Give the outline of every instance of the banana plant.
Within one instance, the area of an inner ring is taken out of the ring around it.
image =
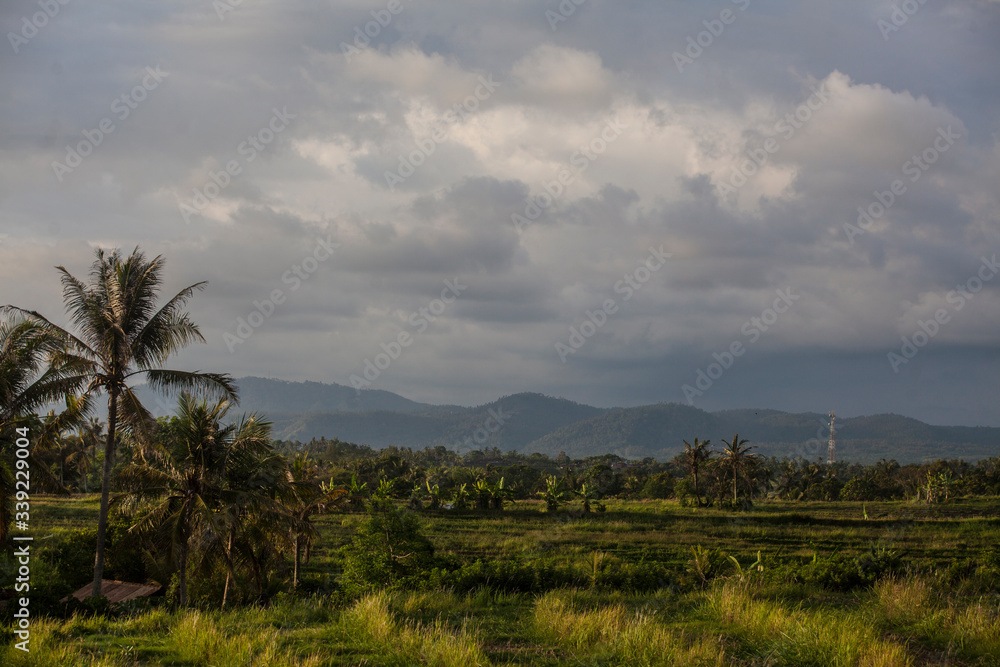
[[[425,483],[426,488],[429,499],[427,509],[434,510],[440,509],[442,502],[442,494],[438,484],[431,485],[429,478]]]
[[[585,483],[574,493],[582,499],[582,511],[585,513],[591,513],[591,503],[593,503],[595,508],[600,512],[604,512],[606,508],[603,504],[599,502],[601,495],[594,487],[588,487]]]
[[[363,508],[365,499],[369,496],[367,482],[361,483],[358,482],[356,475],[352,475],[351,483],[348,489],[348,504],[352,507],[358,509]]]
[[[545,502],[547,511],[552,512],[556,511],[560,506],[568,501],[569,495],[567,491],[563,489],[561,481],[553,475],[549,475],[545,477],[546,487],[545,491],[538,492]]]
[[[470,495],[467,487],[467,483],[462,483],[455,490],[453,502],[453,509],[458,510],[463,510],[468,509]]]
[[[764,568],[760,550],[757,551],[757,560],[746,568],[744,569],[736,558],[730,555],[728,559],[733,563],[736,570],[737,576],[740,582],[746,581],[748,575],[752,572],[763,572]]]
[[[501,479],[490,488],[490,508],[497,510],[502,510],[505,502],[508,500],[512,500],[513,486],[505,486],[505,480],[502,476]]]
[[[474,485],[476,505],[477,509],[484,510],[489,509],[492,495],[491,485],[484,480],[480,479]]]
[[[378,485],[371,495],[372,499],[381,500],[389,499],[392,495],[394,490],[392,482],[384,478],[379,480]]]

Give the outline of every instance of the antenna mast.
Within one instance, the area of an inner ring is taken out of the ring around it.
[[[828,445],[827,464],[831,464],[836,463],[835,425],[835,414],[832,410],[829,415],[830,420],[829,425],[830,433]]]

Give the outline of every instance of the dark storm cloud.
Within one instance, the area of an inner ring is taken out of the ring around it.
[[[517,390],[543,391],[606,406],[684,399],[681,388],[734,340],[747,340],[740,328],[789,287],[801,297],[699,401],[704,408],[759,406],[838,413],[896,411],[938,422],[994,423],[999,280],[988,280],[955,311],[955,296],[1000,248],[998,35],[1000,2],[926,3],[898,29],[885,33],[893,3],[847,2],[585,3],[557,24],[545,15],[559,3],[408,2],[385,26],[368,26],[385,2],[243,2],[220,17],[210,1],[70,3],[15,52],[7,33],[19,34],[38,4],[21,0],[0,7],[5,49],[0,64],[0,255],[1,300],[62,314],[55,264],[85,275],[94,246],[142,247],[167,257],[168,291],[202,279],[211,284],[190,306],[209,343],[186,350],[178,363],[227,372],[346,383],[352,373],[455,280],[468,286],[374,385],[423,401],[480,403]],[[898,373],[887,357],[942,307],[953,317]],[[554,348],[609,298],[619,309],[564,364]],[[277,291],[286,298],[232,351],[224,338]],[[626,300],[620,285],[660,247],[671,256]],[[898,179],[906,189],[860,230],[858,209],[871,210]],[[735,17],[719,34],[701,34],[725,9]],[[70,151],[88,152],[68,173],[55,168]],[[312,266],[320,242],[338,244],[334,254]],[[535,205],[538,214],[519,227],[511,214],[525,215]],[[928,153],[943,131],[950,138],[946,149]],[[165,73],[153,88],[148,69]],[[354,42],[367,25],[375,37]],[[913,172],[913,159],[935,158]]]

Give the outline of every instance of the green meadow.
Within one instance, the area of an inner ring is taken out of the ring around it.
[[[606,501],[606,511],[585,514],[571,507],[548,513],[542,501],[522,500],[491,512],[413,511],[419,531],[433,545],[433,560],[417,574],[380,590],[350,592],[340,586],[345,554],[367,513],[335,510],[315,519],[319,529],[296,593],[279,592],[265,602],[224,609],[193,592],[191,607],[183,611],[163,599],[33,619],[30,654],[6,646],[0,664],[17,665],[694,665],[1000,665],[1000,499],[975,497],[946,503],[761,501],[745,513],[683,506],[674,501]],[[32,503],[39,562],[35,577],[45,577],[44,560],[97,521],[97,495],[67,499],[40,496]],[[92,574],[84,566],[78,577],[82,586]]]

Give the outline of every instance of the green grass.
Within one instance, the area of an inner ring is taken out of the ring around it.
[[[6,647],[0,655],[2,665],[601,665],[1000,665],[1000,581],[990,572],[980,572],[975,582],[950,580],[941,573],[956,559],[977,556],[1000,545],[1000,499],[972,499],[936,506],[903,503],[866,503],[867,521],[860,503],[762,503],[746,514],[680,507],[675,503],[610,501],[606,514],[545,513],[540,503],[522,501],[500,514],[426,513],[423,527],[440,555],[468,564],[476,559],[533,562],[543,558],[579,573],[575,587],[520,593],[441,590],[384,591],[354,601],[335,597],[280,597],[270,607],[176,612],[159,608],[126,618],[76,617],[62,621],[33,621],[31,655]],[[663,587],[638,593],[600,585],[600,572],[655,561],[683,573],[696,546],[735,555],[745,568],[762,550],[766,571],[740,574],[724,560],[720,577],[704,586]],[[900,553],[908,572],[879,580],[874,586],[848,591],[829,590],[774,574],[833,553],[859,557],[874,546],[886,547]],[[97,503],[89,499],[35,499],[32,519],[36,538],[86,527],[96,519]],[[333,514],[320,518],[321,537],[303,574],[308,582],[339,571],[338,547],[348,543],[361,514]]]

